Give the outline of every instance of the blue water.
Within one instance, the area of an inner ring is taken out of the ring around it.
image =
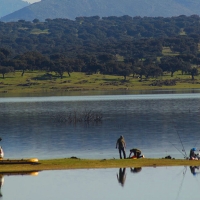
[[[171,199],[178,200],[199,200],[199,195],[200,179],[198,174],[195,177],[191,172],[189,167],[161,167],[157,168],[142,168],[140,172],[136,173],[131,172],[130,168],[126,168],[123,186],[118,180],[117,175],[119,175],[119,169],[100,169],[78,170],[72,170],[50,171],[39,172],[37,176],[17,175],[19,176],[4,176],[4,183],[1,188],[1,192],[5,200],[17,199],[18,200],[36,200],[34,199],[52,200],[56,199],[63,200],[67,199],[74,200],[94,200],[107,200],[114,199],[118,200],[123,199],[158,200],[167,200]],[[199,169],[195,171],[199,174]]]
[[[199,133],[200,123],[199,119],[200,115],[200,93],[190,94],[173,94],[117,95],[94,96],[52,97],[6,98],[0,98],[0,132],[3,139],[0,144],[3,146],[6,158],[13,158],[36,157],[40,159],[49,158],[59,158],[75,156],[82,158],[119,158],[118,152],[115,148],[116,141],[120,135],[124,135],[127,145],[127,155],[130,148],[139,148],[146,157],[155,157],[159,158],[169,155],[176,158],[183,158],[184,150],[188,153],[191,147],[200,147],[200,137]],[[61,122],[60,118],[64,116],[68,116],[70,112],[79,114],[86,111],[99,112],[103,115],[101,123],[73,123]]]

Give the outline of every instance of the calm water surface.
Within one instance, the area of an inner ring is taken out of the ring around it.
[[[0,132],[3,139],[1,143],[5,152],[5,157],[10,158],[36,157],[40,159],[49,158],[59,158],[75,156],[82,158],[119,158],[118,153],[115,147],[116,140],[120,135],[124,135],[127,143],[127,155],[132,147],[140,148],[146,157],[162,157],[170,155],[176,158],[183,158],[183,149],[186,149],[187,154],[192,147],[200,148],[200,137],[199,133],[200,127],[200,93],[185,93],[183,94],[157,94],[135,95],[115,95],[93,96],[76,96],[46,97],[12,98],[0,98]],[[85,111],[102,112],[103,118],[101,123],[84,123],[70,124],[59,120],[62,116],[66,116],[71,112],[75,112],[79,113]]]
[[[197,168],[195,176],[192,174],[189,167],[162,167],[158,168],[141,168],[138,173],[133,172],[130,168],[126,168],[124,175],[123,184],[119,181],[119,169],[72,170],[60,171],[49,171],[39,172],[38,176],[10,176],[4,176],[4,183],[1,189],[1,193],[4,200],[9,200],[13,199],[20,200],[33,200],[37,199],[48,200],[53,200],[57,199],[62,200],[68,199],[73,200],[94,200],[108,200],[113,199],[117,200],[126,199],[155,200],[190,200],[188,199],[197,200],[199,199],[200,178],[198,174],[199,170]]]
[[[193,93],[173,94],[169,93],[167,94],[117,95],[71,96],[15,98],[0,98],[0,135],[3,139],[0,144],[2,145],[5,153],[5,158],[15,158],[36,157],[40,159],[49,158],[61,158],[75,156],[82,158],[118,158],[119,156],[115,146],[117,138],[123,134],[127,143],[127,155],[132,147],[141,148],[143,154],[147,157],[153,157],[160,158],[169,155],[176,158],[183,158],[183,149],[188,153],[191,147],[196,147],[200,149],[200,93]],[[53,200],[57,199],[84,200],[93,199],[97,200],[108,199],[138,199],[143,200],[178,199],[185,200],[190,199],[195,200],[199,199],[199,190],[200,186],[199,173],[199,169],[195,169],[195,175],[191,173],[190,167],[165,167],[161,168],[144,168],[137,170],[127,168],[124,172],[124,177],[119,178],[120,169],[103,169],[52,171],[39,172],[38,176],[18,175],[3,175],[4,183],[1,189],[2,199],[7,200],[15,199],[20,200],[34,199]],[[103,115],[103,119],[101,123],[68,123],[61,120],[64,116],[68,116],[70,112],[80,113],[85,111],[99,112]]]

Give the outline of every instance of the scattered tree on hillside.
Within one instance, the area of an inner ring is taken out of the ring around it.
[[[12,72],[14,72],[14,68],[12,67],[10,67],[0,66],[0,72],[2,75],[4,80],[5,76],[5,74]]]
[[[192,67],[189,71],[190,75],[191,73],[192,80],[194,80],[194,76],[197,76],[198,74],[198,69],[196,67]]]

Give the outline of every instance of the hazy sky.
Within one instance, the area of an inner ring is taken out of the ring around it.
[[[24,0],[22,1],[26,1],[30,3],[39,2],[41,0]]]

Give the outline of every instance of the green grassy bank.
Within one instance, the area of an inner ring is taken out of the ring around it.
[[[46,74],[46,72],[40,71],[27,71],[22,77],[20,71],[17,71],[14,73],[5,74],[5,78],[0,77],[0,90],[1,96],[19,96],[42,95],[49,95],[56,94],[61,95],[71,91],[119,91],[123,90],[130,91],[144,90],[177,89],[177,90],[184,89],[196,89],[200,88],[200,76],[195,76],[195,80],[192,80],[189,75],[182,75],[181,72],[176,72],[172,78],[168,72],[161,77],[156,78],[142,79],[142,81],[136,76],[129,76],[125,82],[123,76],[115,76],[98,74],[88,75],[84,73],[72,72],[70,78],[65,72],[63,79],[60,78],[54,74]],[[168,84],[171,80],[175,80],[176,84],[172,85]]]
[[[200,166],[200,161],[196,161],[179,159],[146,159],[148,158],[140,159],[107,159],[98,160],[86,159],[78,159],[66,158],[64,159],[39,160],[38,164],[4,164],[0,165],[0,175],[1,173],[10,172],[17,172],[24,171],[22,172],[31,171],[56,170],[78,169],[88,169],[109,168],[118,168],[139,167],[152,167],[173,166]]]

